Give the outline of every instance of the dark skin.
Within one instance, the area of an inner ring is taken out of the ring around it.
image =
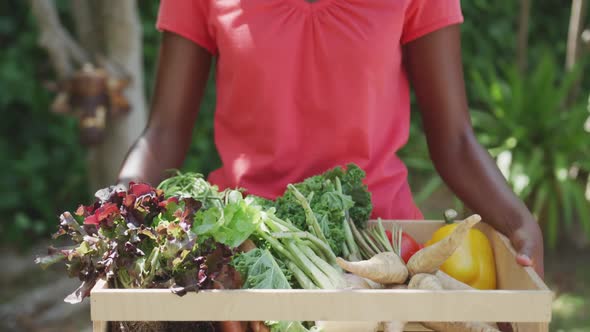
[[[484,148],[477,142],[470,120],[463,76],[461,53],[460,27],[455,25],[430,34],[408,44],[405,48],[406,65],[418,102],[431,158],[438,172],[445,182],[462,201],[473,210],[478,212],[485,221],[504,234],[508,236],[518,253],[517,259],[520,264],[533,267],[540,276],[544,276],[542,234],[537,222],[523,203],[511,190],[493,160]]]
[[[489,154],[476,140],[470,120],[464,82],[461,55],[460,28],[456,25],[442,29],[406,44],[404,50],[405,64],[418,101],[431,158],[437,170],[448,186],[470,208],[480,214],[485,221],[508,237],[519,254],[516,261],[525,266],[533,266],[539,275],[543,277],[543,247],[542,236],[539,226],[524,204],[511,190]],[[162,42],[156,82],[149,121],[145,131],[130,151],[122,167],[118,182],[141,181],[158,184],[166,175],[165,170],[181,167],[189,146],[200,103],[207,80],[212,58],[208,52],[194,43],[177,35],[165,31]]]

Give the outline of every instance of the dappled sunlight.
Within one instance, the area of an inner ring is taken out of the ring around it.
[[[579,318],[580,314],[587,304],[587,299],[584,299],[581,295],[567,294],[563,294],[558,297],[555,300],[552,307],[554,315],[561,319],[566,319]]]

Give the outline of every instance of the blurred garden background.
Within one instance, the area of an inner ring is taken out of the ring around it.
[[[65,279],[63,271],[56,268],[43,272],[33,264],[33,255],[46,247],[49,236],[56,229],[59,213],[76,208],[77,202],[89,202],[97,188],[111,184],[125,151],[144,127],[154,78],[160,36],[155,26],[159,1],[101,0],[2,0],[0,4],[0,133],[0,158],[3,168],[0,174],[0,263],[0,331],[70,331],[89,330],[87,306],[71,306],[61,300],[75,288],[76,282]],[[590,55],[590,6],[587,0],[562,1],[540,0],[472,0],[462,2],[465,21],[462,27],[464,69],[473,122],[480,142],[488,148],[516,193],[525,201],[541,223],[546,241],[546,281],[556,293],[552,331],[590,331],[590,240],[590,74],[588,62]],[[59,112],[59,94],[66,88],[53,82],[64,81],[86,61],[104,59],[113,71],[131,76],[132,82],[126,91],[131,110],[107,121],[106,137],[94,144],[83,142],[78,118]],[[421,207],[429,218],[440,219],[445,208],[463,209],[461,205],[444,186],[430,162],[417,110],[413,114],[410,142],[400,153],[410,169],[412,188]],[[215,106],[214,78],[212,74],[195,129],[191,148],[183,169],[206,174],[219,165],[214,144],[212,120]]]

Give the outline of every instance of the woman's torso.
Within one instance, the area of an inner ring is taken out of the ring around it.
[[[255,194],[267,197],[280,195],[288,183],[297,182],[335,166],[356,163],[367,172],[367,184],[373,196],[374,216],[405,219],[422,218],[415,205],[407,181],[407,170],[396,154],[408,138],[410,110],[409,85],[402,63],[402,43],[412,37],[407,29],[408,7],[413,0],[320,0],[314,3],[298,0],[199,0],[205,2],[209,49],[218,55],[216,72],[217,104],[215,119],[215,140],[223,165],[211,174],[209,180],[221,187],[242,187]]]

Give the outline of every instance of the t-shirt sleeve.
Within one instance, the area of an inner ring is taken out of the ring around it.
[[[409,0],[410,2],[405,13],[404,26],[401,41],[402,44],[407,43],[444,27],[463,22],[463,16],[460,3],[460,0]]]
[[[212,54],[216,54],[217,50],[216,42],[212,33],[209,18],[209,6],[208,1],[202,0],[161,0],[156,24],[156,28],[161,31],[167,31],[175,33],[194,42],[207,50]]]

